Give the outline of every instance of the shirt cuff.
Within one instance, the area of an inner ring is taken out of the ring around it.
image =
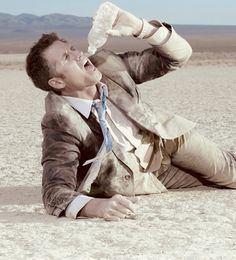
[[[78,195],[68,206],[65,212],[65,216],[67,217],[76,219],[79,212],[93,197],[91,197],[84,195]]]
[[[171,35],[171,33],[165,26],[160,23],[159,22],[159,27],[156,28],[151,24],[144,19],[142,18],[143,25],[142,28],[141,33],[140,31],[139,35],[134,36],[140,39],[145,39],[149,44],[154,45],[161,45],[167,42]]]

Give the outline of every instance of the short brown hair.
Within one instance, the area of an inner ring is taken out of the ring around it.
[[[26,72],[33,82],[35,86],[45,91],[51,91],[51,90],[59,94],[60,94],[57,90],[53,89],[48,83],[48,80],[53,76],[50,70],[50,68],[46,60],[43,56],[43,52],[56,41],[60,41],[67,42],[63,39],[59,38],[57,34],[53,32],[53,33],[46,34],[42,34],[41,38],[34,44],[26,58]]]

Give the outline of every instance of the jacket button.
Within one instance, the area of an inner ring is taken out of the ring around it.
[[[131,178],[131,176],[129,175],[125,175],[125,179],[128,180],[132,179]]]

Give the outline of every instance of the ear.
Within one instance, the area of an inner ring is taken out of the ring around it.
[[[66,85],[64,81],[60,78],[56,77],[54,77],[48,80],[48,84],[53,88],[60,90],[60,89],[64,89]]]

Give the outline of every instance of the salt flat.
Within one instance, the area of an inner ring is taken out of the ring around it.
[[[236,191],[227,189],[200,188],[174,191],[159,195],[153,195],[141,196],[137,206],[138,216],[136,220],[125,220],[118,222],[108,222],[98,219],[86,219],[72,220],[64,218],[57,218],[46,214],[42,205],[40,190],[42,169],[40,164],[42,136],[40,130],[40,121],[43,114],[45,93],[33,87],[21,66],[17,68],[22,58],[16,55],[18,63],[13,62],[9,56],[11,66],[2,66],[0,72],[1,83],[0,88],[0,112],[1,116],[0,133],[0,171],[0,228],[1,232],[0,249],[0,259],[236,259]],[[215,62],[200,62],[203,58],[196,61],[190,61],[189,65],[162,78],[145,83],[139,87],[143,100],[151,105],[154,110],[160,109],[169,111],[183,116],[198,123],[197,128],[200,132],[216,142],[224,148],[236,152],[236,65],[232,59],[229,63],[219,60]]]

